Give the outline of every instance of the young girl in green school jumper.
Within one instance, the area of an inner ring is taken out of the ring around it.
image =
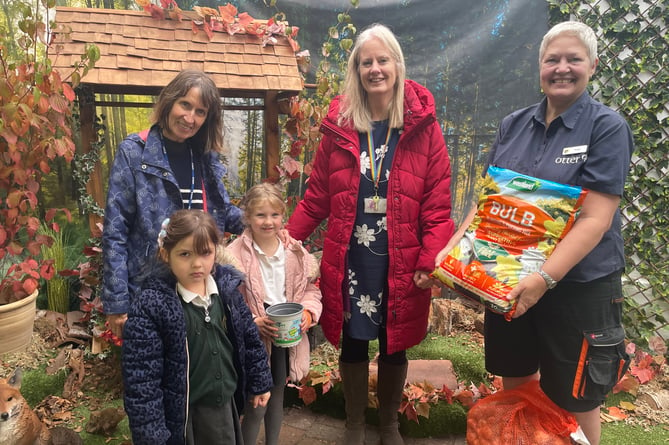
[[[160,258],[164,264],[144,285],[140,297],[133,300],[123,335],[123,374],[125,390],[125,405],[134,445],[180,444],[242,445],[239,415],[245,404],[245,397],[249,395],[249,407],[265,406],[269,398],[272,379],[265,350],[252,316],[238,288],[244,276],[232,266],[216,264],[216,250],[222,238],[212,217],[202,210],[179,210],[164,222],[158,240]]]
[[[246,229],[227,249],[237,260],[241,269],[247,275],[242,291],[270,356],[272,376],[274,384],[268,406],[246,406],[241,424],[245,445],[255,445],[260,426],[264,419],[266,445],[277,445],[283,416],[284,390],[288,379],[296,383],[309,373],[310,349],[306,331],[318,321],[322,310],[320,289],[314,285],[318,275],[318,264],[314,257],[305,250],[300,243],[282,232],[286,206],[280,190],[272,184],[263,183],[250,188],[240,204]],[[299,303],[304,307],[301,322],[302,337],[299,343],[289,348],[277,347],[271,341],[277,334],[277,329],[265,312],[266,307],[285,302]],[[281,242],[280,235],[287,239]]]

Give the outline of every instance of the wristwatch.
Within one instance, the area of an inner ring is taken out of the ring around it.
[[[541,268],[538,272],[540,275],[544,280],[547,287],[547,289],[552,289],[556,287],[558,282],[555,280],[547,273],[542,269]]]

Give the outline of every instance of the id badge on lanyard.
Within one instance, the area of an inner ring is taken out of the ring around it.
[[[378,196],[378,188],[384,157],[388,150],[388,145],[391,134],[391,129],[388,128],[385,141],[386,142],[379,147],[379,157],[377,158],[374,148],[374,143],[372,134],[368,132],[368,147],[372,179],[374,186],[375,193],[374,196],[364,198],[364,212],[370,214],[385,214],[387,211],[387,199]]]

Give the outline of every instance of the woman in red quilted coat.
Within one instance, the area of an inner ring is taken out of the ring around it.
[[[368,375],[368,346],[370,340],[379,339],[378,390],[381,443],[385,445],[404,444],[398,430],[397,413],[401,400],[407,372],[406,349],[419,343],[425,337],[430,303],[429,274],[440,246],[452,236],[450,181],[451,169],[443,134],[436,119],[433,95],[424,87],[406,78],[403,54],[395,35],[384,25],[375,24],[360,34],[349,58],[343,95],[334,99],[321,127],[323,138],[315,158],[307,190],[289,221],[288,230],[295,239],[304,240],[324,219],[328,220],[321,267],[321,284],[323,311],[320,322],[328,341],[341,347],[340,366],[346,402],[346,444],[364,444]]]

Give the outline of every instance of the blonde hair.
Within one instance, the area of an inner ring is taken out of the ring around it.
[[[342,109],[338,121],[340,126],[349,125],[363,133],[370,132],[372,119],[367,100],[367,93],[364,89],[359,75],[360,53],[363,45],[373,39],[377,39],[385,46],[396,63],[397,71],[396,83],[394,87],[394,94],[389,107],[389,128],[403,128],[404,83],[406,76],[406,68],[402,50],[396,37],[388,27],[377,23],[370,26],[359,35],[349,57],[343,90],[343,98]]]
[[[267,182],[255,185],[248,190],[242,199],[239,205],[243,212],[243,218],[245,223],[248,224],[248,222],[255,209],[267,201],[272,208],[283,215],[286,213],[286,204],[281,191],[276,185]]]
[[[553,40],[562,35],[567,35],[577,37],[585,47],[592,67],[597,62],[597,39],[593,30],[587,25],[580,22],[572,21],[566,21],[557,24],[550,29],[544,36],[541,43],[539,53],[539,63],[541,64],[546,50],[548,46]]]

